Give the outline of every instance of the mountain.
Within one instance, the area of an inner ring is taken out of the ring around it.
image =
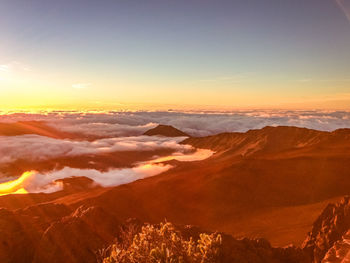
[[[184,141],[197,147],[217,150],[215,155],[205,161],[181,163],[175,168],[160,175],[109,190],[97,197],[77,203],[101,206],[124,218],[135,217],[152,222],[158,222],[166,218],[175,223],[182,224],[192,224],[229,233],[237,236],[266,237],[275,245],[301,244],[307,231],[319,214],[329,202],[349,193],[350,185],[348,174],[350,167],[350,142],[349,131],[321,132],[307,129],[291,127],[269,127],[240,134],[223,134],[202,138],[191,138]],[[129,204],[133,204],[134,210]]]
[[[224,133],[216,135],[204,137],[194,137],[186,139],[183,143],[192,145],[198,148],[202,148],[214,150],[220,152],[230,150],[229,154],[244,155],[244,156],[256,153],[284,153],[287,151],[291,152],[297,150],[311,150],[310,148],[314,146],[324,146],[328,148],[333,147],[341,147],[342,142],[345,142],[347,148],[349,146],[350,136],[350,129],[340,129],[333,132],[327,132],[289,126],[279,126],[275,127],[267,126],[262,129],[256,130],[250,130],[244,133]]]
[[[192,162],[177,162],[176,167],[162,174],[117,187],[103,188],[89,188],[89,183],[82,178],[75,180],[66,180],[69,185],[64,191],[48,194],[33,194],[6,196],[0,197],[2,219],[0,223],[0,252],[5,254],[1,262],[22,262],[14,258],[6,261],[7,257],[17,246],[38,262],[46,262],[62,255],[66,258],[75,254],[91,259],[94,251],[108,243],[117,230],[117,225],[131,218],[137,218],[140,222],[159,223],[166,219],[177,225],[195,225],[207,231],[219,231],[233,236],[234,240],[246,237],[253,239],[260,238],[267,238],[274,247],[292,244],[299,246],[303,244],[303,251],[318,262],[337,244],[345,244],[348,227],[348,200],[336,205],[327,206],[331,202],[338,202],[341,196],[350,194],[350,129],[344,129],[328,132],[324,132],[301,128],[283,127],[267,127],[242,133],[227,133],[198,138],[189,138],[181,142],[199,148],[207,148],[216,152],[213,156],[205,160]],[[63,243],[68,252],[63,252],[53,244]],[[74,183],[81,185],[82,179],[87,188],[74,187]],[[250,240],[240,243],[252,247]],[[77,245],[80,241],[79,236],[83,237],[81,248]],[[311,230],[305,242],[305,235]],[[268,248],[265,253],[273,253]],[[70,240],[70,234],[75,236]]]
[[[166,125],[161,125],[160,123],[160,125],[145,132],[144,135],[153,136],[157,135],[169,137],[192,137],[187,134],[177,129],[172,126]]]

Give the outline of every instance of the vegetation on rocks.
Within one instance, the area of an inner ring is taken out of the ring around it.
[[[103,259],[103,263],[135,263],[139,262],[150,263],[208,263],[220,261],[222,249],[222,239],[220,234],[200,234],[199,239],[195,241],[191,238],[186,241],[171,223],[166,222],[158,225],[146,225],[142,227],[141,232],[135,234],[135,228],[131,228],[124,232],[121,240],[112,245],[109,250],[107,256]]]

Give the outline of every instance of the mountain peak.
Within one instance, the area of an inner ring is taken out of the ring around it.
[[[187,137],[191,137],[189,135],[174,127],[169,125],[165,125],[159,124],[158,126],[149,130],[144,133],[144,135],[152,136],[159,135],[169,137],[183,137],[183,136]]]

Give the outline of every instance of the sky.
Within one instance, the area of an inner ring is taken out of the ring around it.
[[[131,109],[204,108],[209,109],[272,108],[315,109],[350,109],[350,0],[141,0],[62,0],[58,1],[38,0],[0,0],[0,109]]]

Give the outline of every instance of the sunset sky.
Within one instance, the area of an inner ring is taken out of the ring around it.
[[[73,108],[101,109],[126,108],[165,108],[169,107],[182,108],[301,108],[350,109],[350,0],[172,0],[62,0],[58,1],[38,0],[0,0],[0,109]]]

